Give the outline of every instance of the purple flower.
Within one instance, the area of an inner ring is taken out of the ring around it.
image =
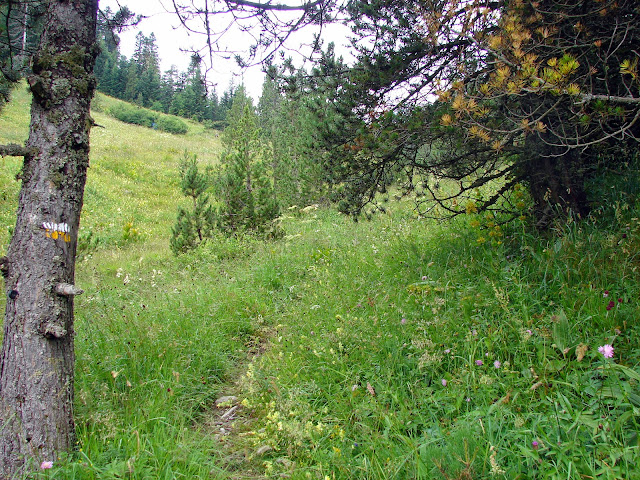
[[[494,366],[497,370],[498,369],[501,367],[501,362],[497,360],[495,360],[494,362]]]
[[[447,386],[447,381],[446,379],[442,379],[441,382],[442,386],[445,387]]]
[[[426,281],[427,280],[427,276],[422,276],[422,281]]]
[[[401,324],[406,324],[406,320],[407,322],[406,318],[402,318],[401,320]]]
[[[532,446],[534,450],[537,450],[539,448],[539,444],[538,442],[534,440],[532,443]]]
[[[448,348],[444,350],[445,355],[446,354],[448,354],[452,351]]]
[[[603,297],[606,298],[609,296],[609,292],[610,291],[606,290],[603,293]]]
[[[606,308],[607,311],[610,311],[615,305],[615,303],[612,299],[608,304]]]
[[[49,469],[53,468],[53,462],[51,461],[43,461],[40,466],[40,469]]]
[[[481,360],[476,360],[475,363],[477,366],[481,366],[483,365],[483,361]]]
[[[603,358],[613,358],[614,354],[614,348],[610,345],[609,344],[605,344],[605,345],[598,347],[598,351],[605,357]]]

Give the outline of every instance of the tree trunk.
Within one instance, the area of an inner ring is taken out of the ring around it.
[[[585,167],[581,164],[579,151],[573,150],[560,153],[553,151],[536,137],[529,137],[527,141],[524,156],[526,160],[525,165],[525,177],[528,181],[530,193],[534,202],[534,214],[538,228],[546,229],[555,217],[572,214],[584,217],[588,215],[590,210],[584,186],[585,178]]]
[[[48,5],[44,31],[38,51],[33,60],[33,74],[28,79],[33,96],[30,131],[26,146],[16,225],[2,270],[7,298],[0,366],[0,479],[18,477],[39,466],[42,461],[55,461],[59,452],[70,450],[74,444],[73,399],[74,352],[73,297],[80,292],[73,287],[78,228],[89,158],[90,102],[96,85],[92,73],[97,51],[95,39],[97,0],[51,0]]]

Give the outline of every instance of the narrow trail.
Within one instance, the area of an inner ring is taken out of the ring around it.
[[[226,473],[224,477],[230,480],[251,480],[266,479],[263,473],[262,457],[273,450],[269,445],[255,445],[253,439],[256,433],[255,427],[259,422],[259,418],[255,416],[252,408],[246,406],[245,398],[240,380],[250,363],[267,352],[272,336],[269,331],[262,331],[261,335],[254,337],[255,343],[248,345],[247,355],[246,359],[236,365],[234,372],[229,376],[236,381],[221,386],[222,395],[217,398],[201,427],[213,436],[220,448],[219,454],[223,462],[217,466]],[[284,462],[285,458],[279,461]]]

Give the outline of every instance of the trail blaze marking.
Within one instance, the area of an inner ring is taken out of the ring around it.
[[[46,237],[56,240],[59,238],[64,240],[67,243],[71,241],[71,238],[69,234],[69,228],[68,224],[64,223],[60,223],[44,222],[42,226],[46,231],[45,233]]]

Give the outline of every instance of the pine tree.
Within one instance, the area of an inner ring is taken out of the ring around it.
[[[318,151],[310,146],[316,127],[314,123],[315,118],[308,105],[320,95],[310,93],[301,98],[287,97],[282,92],[282,87],[278,81],[279,73],[274,70],[266,76],[258,108],[261,133],[264,142],[269,145],[268,156],[273,171],[274,185],[279,202],[283,205],[292,206],[303,206],[320,201],[326,194],[322,162],[318,160]]]
[[[273,233],[273,220],[279,215],[279,206],[274,192],[272,180],[268,166],[263,160],[264,146],[260,140],[256,114],[250,100],[241,86],[236,92],[231,110],[228,117],[229,125],[224,131],[222,141],[224,149],[221,160],[222,168],[217,178],[216,185],[218,199],[221,204],[218,210],[218,226],[224,231],[230,234],[245,231],[251,231],[263,234]]]
[[[170,246],[174,254],[179,254],[195,248],[204,243],[210,238],[215,227],[215,213],[206,192],[211,185],[210,174],[199,172],[196,156],[185,152],[180,168],[181,188],[183,195],[191,200],[191,209],[179,207],[176,222],[172,230],[172,236],[170,240]]]

